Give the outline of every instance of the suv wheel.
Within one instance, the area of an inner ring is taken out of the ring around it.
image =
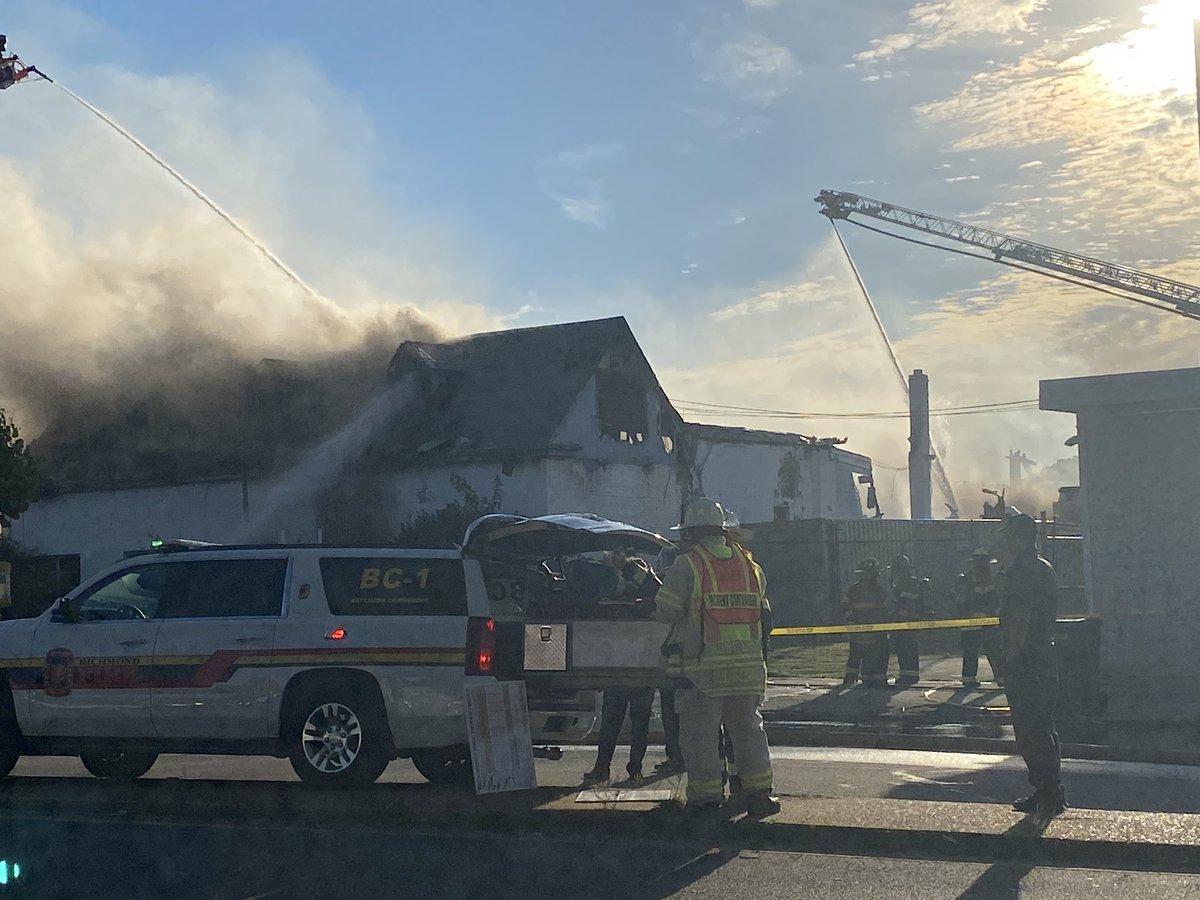
[[[150,751],[93,750],[80,753],[80,760],[89,773],[98,778],[116,782],[131,782],[148,772],[158,758],[158,753]]]
[[[331,686],[327,688],[307,689],[293,702],[285,733],[290,761],[297,775],[304,781],[322,786],[361,786],[373,783],[386,768],[392,756],[392,744],[381,703],[361,691]]]
[[[413,753],[412,762],[420,774],[433,784],[458,787],[468,787],[474,784],[473,770],[469,752],[465,746],[461,748],[441,748],[418,751]]]

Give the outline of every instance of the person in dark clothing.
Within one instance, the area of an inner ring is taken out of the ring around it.
[[[583,775],[584,783],[596,783],[609,781],[611,764],[619,735],[627,713],[631,721],[630,755],[626,769],[631,783],[638,786],[643,780],[642,766],[648,742],[648,732],[654,693],[654,687],[639,688],[612,688],[604,689],[597,759],[594,768]]]
[[[843,603],[844,616],[849,624],[869,624],[889,621],[887,588],[879,581],[879,564],[873,557],[861,561],[856,573],[857,577],[847,590]],[[869,632],[850,635],[850,648],[843,682],[843,686],[853,686],[860,676],[867,687],[885,687],[889,653],[887,634]]]
[[[660,708],[664,729],[666,759],[654,765],[656,773],[663,775],[680,773],[685,770],[679,743],[679,716],[675,708],[676,689],[672,688],[659,688]]]
[[[966,618],[992,617],[998,615],[998,601],[992,564],[996,562],[988,549],[980,548],[974,551],[969,569],[958,577],[956,592],[960,615]],[[996,628],[973,628],[962,630],[962,682],[965,687],[979,687],[978,664],[980,653],[986,654],[995,681],[1002,686],[1003,680]]]
[[[928,578],[919,578],[913,574],[910,560],[907,555],[899,554],[893,560],[891,567],[891,608],[895,618],[902,622],[923,620],[931,617],[933,608],[931,583]],[[900,666],[896,685],[913,685],[919,681],[920,673],[919,647],[917,634],[913,631],[902,631],[891,634],[891,644]]]
[[[1037,523],[1029,516],[1021,513],[1007,517],[1000,529],[1000,556],[1007,566],[1001,576],[1000,629],[1006,686],[1018,750],[1025,761],[1034,794],[1015,802],[1013,808],[1048,820],[1068,807],[1060,777],[1061,750],[1054,720],[1058,689],[1053,633],[1057,610],[1057,583],[1052,565],[1037,553]]]

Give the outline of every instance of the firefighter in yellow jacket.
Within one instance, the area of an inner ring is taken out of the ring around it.
[[[681,528],[685,550],[663,577],[663,586],[657,593],[655,618],[673,627],[663,648],[663,667],[687,679],[689,686],[677,693],[676,708],[680,718],[680,746],[687,775],[687,808],[700,813],[720,810],[724,800],[722,768],[716,736],[722,723],[731,738],[749,815],[762,818],[780,811],[779,801],[772,796],[773,774],[760,708],[766,687],[765,642],[770,629],[764,574],[747,550],[728,539],[726,514],[718,502],[701,497],[688,505]]]

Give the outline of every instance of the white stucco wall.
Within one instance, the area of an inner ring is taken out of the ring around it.
[[[529,516],[543,515],[546,511],[546,466],[544,462],[517,464],[510,475],[504,475],[500,462],[454,465],[396,473],[388,478],[387,501],[389,505],[389,521],[394,529],[399,529],[414,515],[424,511],[435,511],[462,498],[450,480],[453,475],[461,476],[480,497],[486,500],[492,497],[496,477],[500,477],[501,497],[500,512]]]
[[[678,523],[680,505],[679,490],[673,461],[664,465],[633,465],[569,459],[554,459],[546,462],[547,512],[589,512],[660,532]]]
[[[859,518],[863,513],[850,468],[836,461],[836,452],[830,448],[780,444],[700,441],[696,459],[701,469],[703,490],[706,495],[718,500],[744,522],[766,522],[775,520],[775,506],[787,506],[789,511],[788,519],[822,518]],[[780,488],[782,464],[789,451],[799,463],[800,481],[794,498],[784,497]]]
[[[147,547],[154,538],[181,538],[218,542],[235,542],[245,539],[244,532],[259,506],[263,491],[255,484],[248,485],[247,505],[243,503],[243,482],[237,480],[113,491],[72,493],[36,503],[13,524],[12,537],[23,545],[41,553],[78,553],[81,561],[81,577],[86,578],[120,559],[124,551]],[[287,536],[289,540],[313,540],[313,523],[295,521],[295,533]]]
[[[660,399],[655,393],[648,393],[643,396],[647,417],[647,431],[642,442],[632,444],[622,443],[600,433],[596,392],[596,379],[594,375],[580,392],[555,432],[551,443],[561,445],[579,445],[581,457],[606,462],[614,462],[622,464],[664,463],[673,458],[664,445],[659,428],[661,409]]]

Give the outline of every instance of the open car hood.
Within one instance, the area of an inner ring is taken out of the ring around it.
[[[487,515],[476,520],[468,528],[464,538],[463,552],[474,557],[489,559],[514,559],[541,561],[558,556],[624,548],[647,554],[657,554],[661,549],[673,546],[672,542],[658,534],[624,523],[585,513],[568,513],[531,518],[502,514]]]

